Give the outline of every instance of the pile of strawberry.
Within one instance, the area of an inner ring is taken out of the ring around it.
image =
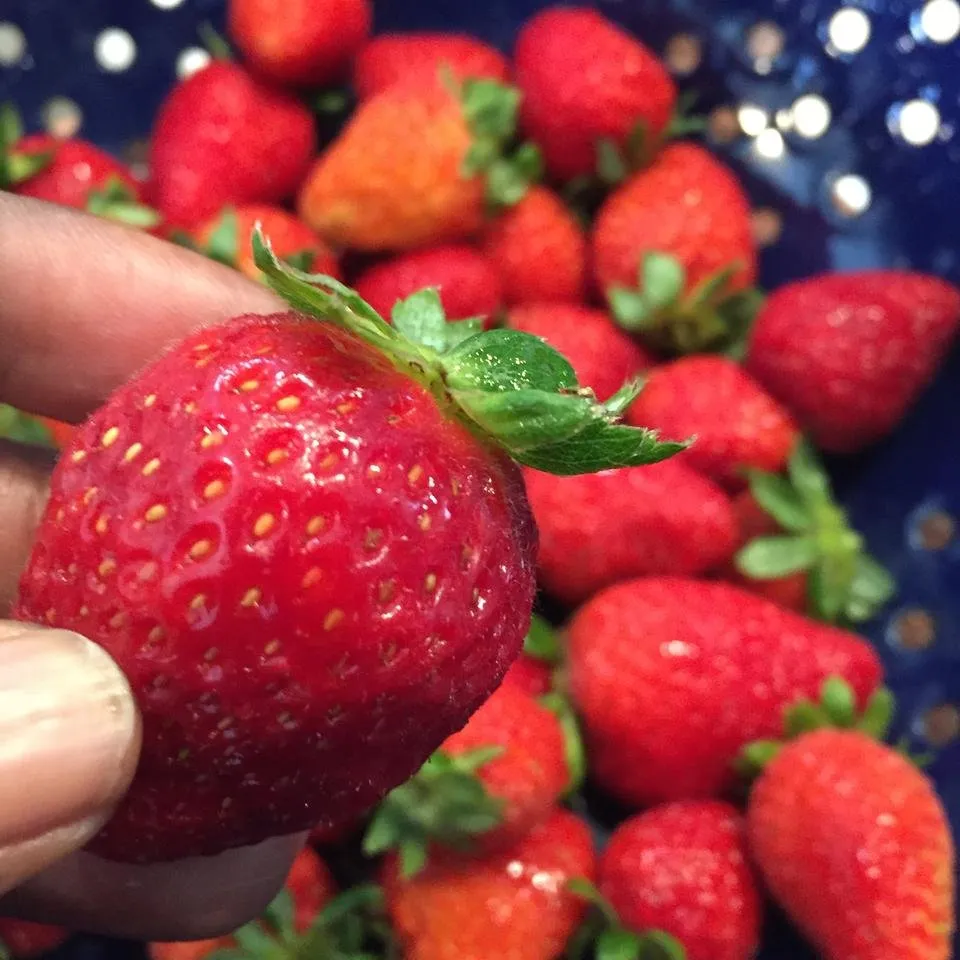
[[[954,927],[954,851],[945,815],[930,783],[905,753],[884,744],[893,707],[876,652],[849,628],[876,615],[896,589],[836,502],[818,453],[857,454],[891,433],[933,376],[960,324],[960,292],[938,278],[899,270],[816,276],[761,294],[749,201],[733,170],[692,139],[670,74],[646,46],[589,8],[548,8],[523,25],[511,59],[473,37],[433,32],[371,36],[369,0],[231,0],[228,33],[243,61],[222,57],[178,84],[155,118],[146,183],[88,143],[21,136],[13,110],[0,114],[0,186],[145,228],[271,284],[295,309],[330,321],[309,329],[289,316],[238,319],[222,336],[196,335],[131,384],[78,431],[54,424],[66,449],[17,615],[82,630],[118,654],[147,710],[141,805],[132,801],[94,844],[103,855],[133,860],[207,852],[303,826],[291,812],[309,789],[325,792],[313,840],[335,860],[362,859],[366,882],[341,892],[317,854],[306,849],[269,914],[223,942],[151,946],[155,960],[221,955],[432,960],[651,960],[749,960],[760,947],[766,901],[775,901],[829,960],[947,960]],[[217,791],[179,794],[211,774],[246,790],[237,768],[318,729],[309,698],[323,705],[324,750],[296,745],[303,770],[227,809]],[[269,722],[224,683],[217,638],[230,628],[271,698]],[[484,446],[492,437],[518,462],[539,536],[536,581],[560,631],[536,616],[517,659],[533,591],[533,536],[516,469]],[[583,787],[616,806],[618,825],[601,850],[584,818]],[[328,139],[314,112],[346,80],[352,109]],[[324,645],[299,662],[285,645],[317,625]],[[7,408],[5,433],[35,440],[37,422]],[[357,736],[379,746],[377,774],[350,749]],[[177,434],[223,460],[195,461],[171,439]],[[190,565],[220,553],[220,573],[199,576]],[[477,365],[509,355],[513,374]],[[333,680],[311,686],[299,663]],[[340,629],[368,630],[370,650]],[[176,831],[152,818],[172,806]],[[76,569],[98,571],[81,589]],[[164,480],[167,459],[185,460]]]

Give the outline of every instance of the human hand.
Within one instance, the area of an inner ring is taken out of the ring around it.
[[[258,913],[280,888],[303,836],[280,838],[213,857],[143,866],[105,862],[79,850],[105,821],[133,777],[140,744],[139,718],[125,679],[104,650],[75,634],[0,619],[0,912],[82,930],[150,940],[196,939],[230,931]],[[0,401],[62,420],[79,421],[157,353],[195,328],[243,312],[272,311],[279,306],[272,294],[233,271],[145,234],[81,214],[0,192]],[[47,454],[0,442],[0,617],[7,617],[46,497],[51,461]]]

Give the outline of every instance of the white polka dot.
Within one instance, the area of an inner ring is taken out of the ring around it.
[[[891,128],[909,144],[915,146],[924,146],[932,142],[940,131],[940,113],[935,105],[924,99],[914,99],[904,104],[892,113]]]
[[[211,61],[211,56],[209,52],[202,48],[197,47],[184,49],[176,60],[176,71],[178,76],[182,79],[188,77],[206,66]]]
[[[781,158],[785,151],[785,146],[782,134],[776,129],[769,127],[761,132],[757,137],[755,141],[755,148],[757,153],[765,159],[773,160]]]
[[[105,70],[111,72],[121,72],[127,70],[135,62],[137,50],[135,42],[129,33],[118,28],[110,28],[100,33],[95,42],[94,53],[98,64]]]
[[[871,23],[865,12],[857,8],[851,7],[844,7],[837,11],[831,18],[828,25],[828,37],[834,52],[844,54],[853,54],[862,50],[868,43],[871,33]]]
[[[793,105],[792,110],[793,125],[797,133],[806,138],[813,139],[821,137],[829,127],[831,119],[831,112],[829,104],[821,96],[814,94],[807,94],[797,99]]]
[[[20,63],[26,52],[26,39],[19,27],[12,23],[6,22],[0,22],[0,67],[11,67]]]
[[[738,108],[737,119],[742,130],[747,136],[757,136],[768,126],[769,118],[767,111],[760,107],[752,104],[743,104]]]
[[[948,43],[960,36],[960,4],[955,0],[928,0],[920,12],[919,25],[923,35],[932,42],[942,44]]]
[[[156,7],[163,10],[171,10],[181,5],[185,0],[149,0]]]
[[[860,215],[868,209],[872,201],[872,192],[868,184],[861,176],[853,174],[846,174],[839,177],[834,181],[831,191],[831,197],[835,208],[843,215],[852,217]]]
[[[59,138],[67,138],[73,136],[79,131],[83,118],[82,110],[75,102],[65,97],[54,97],[47,101],[42,108],[44,126],[47,132]]]

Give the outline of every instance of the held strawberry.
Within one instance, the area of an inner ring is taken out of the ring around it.
[[[575,614],[568,629],[568,671],[571,694],[583,721],[592,776],[606,791],[629,805],[640,806],[669,800],[716,797],[736,784],[733,763],[741,748],[757,738],[773,736],[782,729],[784,709],[798,699],[816,695],[825,677],[836,674],[848,680],[861,704],[881,683],[881,665],[869,643],[850,633],[802,617],[728,584],[663,577],[625,582],[601,592]]]
[[[32,960],[55,949],[67,940],[70,935],[69,931],[62,927],[5,917],[0,919],[0,956],[17,960]]]
[[[569,786],[571,773],[567,766],[563,727],[553,713],[513,685],[504,685],[472,716],[464,728],[447,739],[438,751],[411,780],[389,793],[375,815],[364,841],[364,852],[371,856],[395,849],[399,854],[401,872],[406,876],[417,874],[428,860],[431,844],[465,853],[490,852],[510,846],[546,818]]]
[[[399,83],[412,87],[436,85],[446,72],[455,79],[482,78],[505,83],[509,76],[509,67],[505,57],[496,49],[472,36],[461,34],[424,31],[399,34],[381,34],[371,39],[361,50],[354,63],[353,86],[361,102]]]
[[[589,827],[568,811],[559,810],[510,848],[480,859],[449,853],[435,857],[419,875],[404,879],[396,857],[387,858],[383,879],[387,911],[406,960],[489,960],[494,957],[515,960],[557,960],[586,912],[586,902],[568,887],[573,878],[594,879],[595,855]]]
[[[250,316],[190,336],[121,389],[86,423],[54,473],[50,500],[17,598],[17,617],[76,630],[104,645],[128,675],[143,716],[144,745],[134,786],[90,849],[111,858],[145,862],[213,852],[356,817],[411,774],[491,693],[520,649],[533,602],[535,533],[512,456],[523,463],[567,473],[656,461],[682,448],[616,422],[636,391],[631,384],[604,406],[578,387],[571,367],[541,341],[513,331],[477,332],[474,324],[447,324],[435,293],[416,296],[386,324],[367,304],[331,279],[308,277],[279,262],[256,234],[255,260],[278,294],[316,319],[291,314]]]
[[[267,80],[282,85],[320,85],[338,81],[346,72],[352,59],[365,43],[371,29],[372,11],[370,0],[230,0],[227,9],[227,23],[230,36],[254,71]]]
[[[750,334],[746,368],[792,411],[817,445],[830,452],[854,453],[883,438],[895,428],[932,377],[960,327],[960,291],[937,277],[891,270],[811,277],[782,287],[769,296]]]

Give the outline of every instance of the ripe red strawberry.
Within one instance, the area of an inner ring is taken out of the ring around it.
[[[760,313],[751,334],[746,368],[786,404],[818,445],[832,453],[858,452],[891,432],[932,377],[956,333],[960,319],[960,291],[936,277],[893,271],[869,271],[842,275],[823,275],[785,285],[771,295]]]
[[[383,873],[387,910],[406,960],[490,960],[491,956],[513,960],[552,960],[561,955],[567,940],[581,921],[587,903],[567,888],[572,878],[593,878],[595,870],[595,856],[589,828],[570,812],[559,810],[509,849],[478,860],[449,853],[434,856],[423,872],[412,878],[403,877],[396,857],[390,857]]]
[[[511,846],[548,816],[570,784],[571,773],[566,762],[564,733],[555,714],[514,685],[504,685],[474,714],[464,728],[450,737],[415,777],[389,794],[375,815],[365,840],[364,851],[373,856],[395,848],[400,854],[402,870],[408,875],[419,872],[427,861],[431,844],[464,852],[489,852]]]
[[[364,101],[398,83],[413,86],[433,85],[442,79],[443,71],[448,70],[454,79],[483,78],[503,82],[508,80],[509,68],[506,58],[496,49],[472,36],[454,33],[426,32],[413,32],[401,34],[382,34],[371,39],[360,52],[354,63],[353,85],[359,99]]]
[[[230,206],[251,203],[276,203],[293,195],[306,174],[315,148],[314,120],[308,108],[293,97],[260,83],[233,62],[216,61],[177,84],[160,108],[153,131],[150,159],[152,198],[170,228],[189,229]]]
[[[757,262],[748,201],[734,174],[703,147],[684,141],[668,145],[648,168],[636,174],[606,199],[595,222],[592,243],[595,274],[623,325],[664,348],[677,352],[693,352],[735,339],[743,333],[744,313],[755,304],[747,292],[756,279]]]
[[[621,927],[638,935],[659,930],[673,937],[682,945],[687,960],[752,960],[759,947],[761,916],[760,893],[748,862],[743,818],[733,806],[717,801],[682,801],[662,806],[622,822],[614,832],[598,863],[598,889],[619,919]]]
[[[486,226],[481,238],[481,246],[499,271],[503,286],[505,302],[510,305],[544,302],[561,302],[580,303],[586,298],[588,246],[584,232],[574,216],[555,193],[544,187],[533,187],[517,205],[503,211]]]
[[[645,805],[668,800],[717,796],[733,784],[732,763],[745,743],[780,732],[785,708],[799,698],[815,696],[827,676],[839,675],[851,684],[861,705],[880,682],[881,668],[874,650],[856,635],[802,617],[730,585],[667,577],[636,580],[612,587],[592,599],[572,618],[568,636],[568,666],[571,691],[584,723],[592,774],[603,788],[629,805]]]
[[[340,79],[346,72],[353,58],[365,43],[371,29],[372,9],[370,0],[287,0],[279,4],[274,0],[230,0],[227,10],[227,25],[230,36],[254,71],[269,81],[286,85],[323,85]]]
[[[234,208],[229,207],[192,231],[193,245],[208,256],[237,269],[252,279],[263,281],[263,276],[254,261],[252,247],[249,239],[255,226],[259,221],[265,234],[270,237],[274,252],[281,259],[307,272],[339,277],[340,269],[336,257],[323,240],[294,216],[281,208],[264,204],[249,204]]]
[[[49,952],[65,941],[69,936],[69,932],[61,927],[4,917],[0,919],[0,951],[5,956],[15,958],[15,960],[29,960]]]
[[[612,396],[627,382],[654,363],[653,356],[615,326],[603,311],[570,304],[556,303],[532,303],[509,310],[507,321],[509,327],[542,338],[568,359],[575,371],[579,382],[592,388],[599,399],[606,400]]]
[[[609,141],[624,151],[640,133],[650,147],[660,140],[673,115],[677,91],[666,69],[649,49],[594,9],[584,7],[551,7],[531,18],[520,31],[515,48],[515,75],[523,95],[522,122],[525,132],[541,146],[549,173],[562,181],[595,172],[599,142]]]
[[[744,485],[746,467],[777,473],[783,469],[799,438],[798,429],[789,413],[734,361],[722,356],[698,355],[680,359],[655,370],[648,375],[643,390],[628,412],[629,422],[658,430],[669,436],[696,436],[696,442],[681,456],[685,463],[728,487],[738,488]]]
[[[946,815],[930,781],[903,755],[858,731],[825,729],[806,734],[781,749],[752,788],[747,815],[749,845],[770,891],[826,960],[947,960],[952,955],[951,942],[955,921],[954,848]]]
[[[506,330],[463,336],[428,296],[413,298],[390,326],[353,293],[331,280],[332,295],[277,261],[257,236],[257,262],[276,290],[312,315],[247,316],[190,336],[121,389],[85,424],[59,464],[16,606],[18,618],[76,630],[105,646],[127,674],[141,710],[144,731],[139,770],[129,793],[91,848],[112,859],[151,861],[211,853],[276,835],[354,819],[412,773],[494,690],[522,645],[533,600],[535,535],[518,471],[500,447],[532,462],[574,471],[657,459],[677,449],[615,422],[616,413],[583,397],[559,356],[539,341]],[[514,418],[508,404],[521,391],[530,417]]]
[[[785,476],[759,471],[749,472],[749,488],[734,501],[740,527],[740,545],[733,562],[724,570],[725,577],[777,603],[828,621],[846,620],[856,623],[870,619],[892,597],[896,586],[889,573],[864,550],[863,538],[851,528],[847,515],[834,501],[829,477],[807,442],[800,442],[791,456]]]
[[[437,287],[446,315],[453,320],[476,317],[493,318],[501,307],[501,284],[496,271],[485,256],[467,245],[447,245],[401,255],[369,268],[356,281],[356,291],[383,316],[388,317],[395,303],[427,287]]]
[[[20,116],[10,104],[0,104],[0,189],[10,190],[21,195],[87,211],[134,226],[153,227],[160,221],[157,213],[142,204],[142,187],[125,165],[87,141],[76,138],[62,139],[46,134],[24,136]]]
[[[573,477],[559,477],[530,470],[524,472],[529,500],[540,535],[538,566],[542,588],[568,604],[582,603],[606,586],[636,577],[662,574],[697,575],[710,570],[730,559],[736,546],[737,529],[730,500],[721,489],[677,460],[654,465]]]
[[[525,189],[524,176],[537,173],[528,151],[518,154],[519,162],[511,165],[499,155],[513,136],[518,94],[489,80],[466,80],[457,94],[440,85],[423,87],[394,86],[362,103],[340,135],[317,160],[300,192],[298,207],[301,218],[335,245],[366,251],[402,250],[458,240],[476,233],[483,224],[487,202],[511,203],[520,200]]]

